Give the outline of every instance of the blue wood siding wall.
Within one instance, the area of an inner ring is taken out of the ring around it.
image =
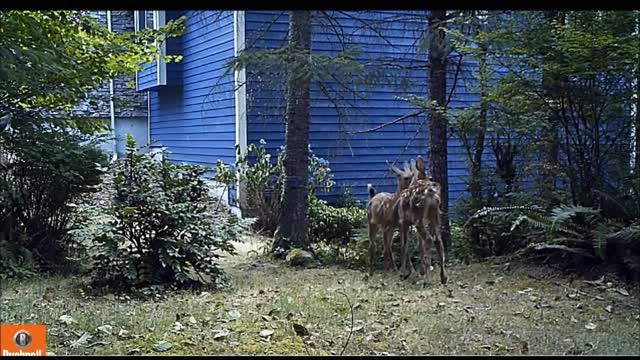
[[[427,25],[422,13],[403,11],[377,11],[368,12],[331,13],[340,27],[332,26],[324,19],[314,19],[312,49],[314,53],[334,54],[340,51],[342,41],[349,47],[356,45],[360,48],[358,59],[364,63],[375,63],[376,68],[394,76],[360,92],[360,98],[352,99],[351,104],[341,103],[341,117],[333,104],[314,84],[311,90],[311,110],[310,143],[314,153],[329,160],[336,180],[335,191],[322,197],[331,202],[335,201],[344,187],[352,187],[352,193],[362,200],[367,198],[367,184],[371,183],[380,191],[395,191],[397,179],[387,170],[386,161],[403,161],[421,155],[427,157],[428,125],[425,116],[409,119],[373,132],[351,135],[347,132],[373,128],[418,109],[401,98],[413,95],[424,98],[427,93],[428,71],[426,67],[427,53],[415,49]],[[284,140],[284,85],[284,75],[247,70],[248,143],[258,143],[260,139],[265,139],[270,152],[275,153]],[[255,50],[281,47],[286,44],[288,13],[279,11],[247,11],[245,16],[247,46]],[[464,151],[458,139],[449,135],[449,184],[451,205],[466,191],[467,174]],[[464,60],[450,104],[452,111],[478,103],[478,93],[471,87],[475,79],[473,72],[478,68],[475,63]],[[456,64],[450,63],[447,82],[448,93],[452,87]],[[326,81],[331,90],[340,88],[336,81]],[[358,19],[365,19],[375,26],[375,31]],[[418,67],[398,71],[398,65]],[[278,86],[274,86],[273,80],[282,79]],[[373,64],[366,69],[373,71]],[[378,64],[382,58],[385,65]],[[385,39],[380,38],[379,34],[384,34]]]
[[[234,51],[233,12],[229,11],[186,11],[178,15],[186,15],[186,33],[180,37],[180,47],[183,58],[179,72],[174,75],[180,78],[178,85],[162,87],[158,91],[150,92],[150,133],[153,146],[166,146],[170,152],[169,158],[174,161],[213,166],[218,158],[229,164],[235,162],[235,111],[233,77],[233,72],[226,73],[226,61],[233,57]]]
[[[144,64],[144,68],[140,71],[138,71],[137,76],[137,85],[136,90],[140,91],[150,89],[157,86],[157,75],[158,77],[157,70],[158,70],[157,61],[152,63],[148,63]]]

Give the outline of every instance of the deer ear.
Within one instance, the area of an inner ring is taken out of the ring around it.
[[[420,170],[424,170],[425,166],[423,158],[419,155],[416,160],[416,167]]]
[[[424,161],[421,156],[418,156],[415,162],[415,168],[419,171],[424,173],[425,171],[425,166]]]

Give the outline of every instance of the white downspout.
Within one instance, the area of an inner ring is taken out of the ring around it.
[[[110,115],[112,134],[113,138],[112,143],[112,157],[111,161],[115,161],[117,158],[117,145],[115,123],[115,108],[113,99],[114,97],[114,80],[110,78],[109,83],[109,92],[110,98],[109,102],[110,108]],[[107,10],[107,26],[109,31],[112,32],[111,10]]]
[[[247,90],[246,81],[246,69],[242,68],[234,71],[234,82],[235,114],[235,135],[236,144],[239,146],[241,155],[246,154],[247,144],[247,113],[246,94]],[[238,10],[233,12],[234,40],[234,57],[239,55],[245,48],[245,11]],[[239,216],[242,217],[240,206],[244,201],[246,197],[245,188],[243,183],[238,181],[236,185],[236,196],[239,202],[237,210]]]

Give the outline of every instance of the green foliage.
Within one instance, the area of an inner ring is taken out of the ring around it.
[[[367,214],[366,210],[355,207],[335,207],[327,205],[325,201],[312,197],[309,206],[309,218],[308,233],[310,244],[320,243],[324,243],[336,248],[343,246],[350,242],[355,234],[354,231],[366,225]]]
[[[32,269],[36,269],[37,265],[34,261],[32,253],[27,248],[15,241],[0,240],[0,258],[3,260],[0,263],[0,279],[15,278],[19,278],[19,279],[32,277],[36,274]]]
[[[97,139],[72,130],[51,126],[33,113],[21,111],[11,131],[0,132],[0,224],[2,240],[7,242],[2,246],[8,262],[19,256],[24,259],[33,258],[33,262],[24,260],[23,265],[34,265],[43,270],[59,270],[66,262],[65,258],[66,250],[65,234],[72,216],[74,203],[80,201],[83,195],[95,191],[95,187],[100,181],[102,169],[108,158],[96,147]],[[15,269],[10,273],[17,274]]]
[[[252,216],[256,216],[255,228],[261,232],[272,235],[277,226],[280,215],[280,205],[284,178],[283,161],[286,149],[282,146],[274,164],[271,160],[271,154],[267,153],[264,140],[260,140],[260,147],[249,143],[246,154],[239,154],[240,150],[237,146],[238,158],[233,169],[227,166],[220,161],[216,163],[216,174],[213,180],[229,185],[238,180],[243,183],[246,194],[240,202],[242,209]],[[329,191],[334,184],[332,172],[327,161],[318,157],[309,149],[310,154],[308,190],[311,197],[318,191]]]
[[[622,265],[631,274],[640,275],[640,229],[637,217],[632,223],[625,223],[615,219],[604,217],[600,209],[578,206],[562,205],[547,212],[535,206],[517,206],[498,208],[485,208],[475,213],[470,219],[466,225],[479,223],[483,232],[494,234],[498,231],[502,231],[501,236],[517,241],[518,247],[507,249],[511,252],[520,249],[530,249],[540,245],[539,249],[561,249],[572,252],[593,260],[606,261]],[[511,222],[509,229],[504,229],[507,221]]]
[[[508,71],[508,75],[498,80],[492,95],[496,110],[512,121],[519,118],[517,123],[525,124],[530,144],[542,154],[551,154],[554,148],[558,153],[557,160],[544,159],[539,168],[543,174],[552,174],[567,180],[573,204],[596,206],[593,190],[606,191],[606,178],[616,181],[621,180],[618,170],[628,166],[628,150],[622,146],[628,136],[619,129],[629,128],[633,119],[627,115],[634,90],[634,71],[638,62],[638,35],[634,30],[637,12],[597,11],[580,12],[570,11],[523,13],[494,30],[486,32],[485,36],[492,45],[493,59]]]
[[[24,266],[47,270],[59,269],[67,263],[67,253],[72,245],[65,236],[71,220],[73,205],[100,182],[101,169],[107,157],[95,146],[101,139],[82,135],[104,130],[105,122],[74,117],[68,110],[87,97],[87,93],[115,76],[132,74],[145,62],[153,61],[160,53],[154,43],[181,33],[184,19],[170,22],[160,30],[145,30],[141,32],[112,33],[91,18],[77,11],[1,11],[0,16],[0,115],[10,114],[13,131],[0,132],[0,225],[2,229],[3,264],[0,272],[1,276],[27,274],[21,270]],[[165,56],[166,61],[178,61],[179,57]]]
[[[77,11],[2,11],[0,17],[0,102],[11,108],[39,108],[62,113],[69,109],[86,96],[87,92],[97,87],[107,80],[122,74],[130,75],[140,68],[142,63],[154,61],[160,53],[154,42],[162,43],[164,38],[182,34],[184,18],[169,22],[159,30],[146,29],[140,32],[113,33],[93,19]],[[178,61],[179,57],[165,56],[165,61]],[[67,122],[72,123],[67,115]]]
[[[337,207],[355,207],[362,208],[363,206],[362,202],[352,193],[352,189],[349,185],[348,187],[344,187],[338,199],[336,200],[335,205]]]
[[[457,259],[468,263],[474,256],[473,246],[463,224],[455,222],[451,224],[450,232],[451,230],[451,247],[448,252],[449,258],[453,259]]]
[[[137,153],[132,136],[127,137],[127,155],[115,164],[113,203],[108,211],[109,220],[96,222],[92,227],[96,232],[75,233],[80,236],[87,237],[93,244],[91,250],[94,262],[93,277],[95,286],[104,286],[120,292],[138,286],[175,283],[180,286],[219,285],[223,273],[216,262],[223,252],[233,253],[234,249],[230,242],[239,238],[240,231],[245,224],[234,219],[226,222],[213,216],[210,210],[211,200],[203,176],[207,169],[199,166],[175,165],[165,158],[161,161],[154,160],[153,155]]]

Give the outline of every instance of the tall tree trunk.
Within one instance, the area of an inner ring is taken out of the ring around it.
[[[290,248],[308,248],[306,237],[307,230],[308,192],[307,188],[309,156],[308,145],[309,133],[309,111],[310,103],[308,71],[304,54],[309,54],[311,50],[311,26],[310,11],[289,11],[289,41],[291,60],[288,65],[288,75],[286,105],[286,125],[285,146],[286,150],[283,162],[285,175],[281,207],[281,214],[272,249],[275,255],[283,256]]]
[[[635,156],[636,168],[635,170],[636,176],[640,177],[640,64],[636,68],[636,118],[635,127],[636,132],[635,137],[636,143]]]
[[[636,59],[635,78],[636,91],[635,116],[635,176],[640,178],[640,55],[638,55]],[[640,34],[640,11],[636,11],[636,28],[635,30],[636,34]]]
[[[486,61],[487,55],[487,50],[483,43],[479,47],[479,75],[480,97],[480,106],[478,128],[474,143],[474,148],[473,157],[471,160],[471,167],[469,188],[472,211],[477,211],[483,207],[481,171],[482,167],[482,157],[484,149],[485,137],[487,123],[488,103],[488,81]],[[473,245],[478,249],[480,246],[479,232],[477,226],[471,226],[469,235]]]
[[[429,86],[428,90],[430,102],[435,104],[441,111],[432,111],[429,127],[429,146],[428,151],[430,172],[435,181],[439,182],[441,186],[442,236],[445,248],[449,249],[450,239],[450,229],[448,215],[448,189],[447,136],[448,119],[446,113],[446,78],[447,54],[445,48],[445,28],[446,10],[433,10],[429,16],[428,33],[430,37],[428,57],[430,67],[429,72]]]
[[[559,147],[559,120],[555,114],[550,114],[542,131],[542,162],[544,167],[540,173],[540,177],[538,181],[541,193],[543,196],[554,189],[556,185],[556,173],[558,165]],[[556,96],[556,87],[559,85],[557,79],[552,79],[548,74],[542,73],[542,86],[544,95],[546,99]],[[564,12],[555,10],[544,11],[544,16],[550,28],[552,25],[553,21],[557,19],[564,22]]]

